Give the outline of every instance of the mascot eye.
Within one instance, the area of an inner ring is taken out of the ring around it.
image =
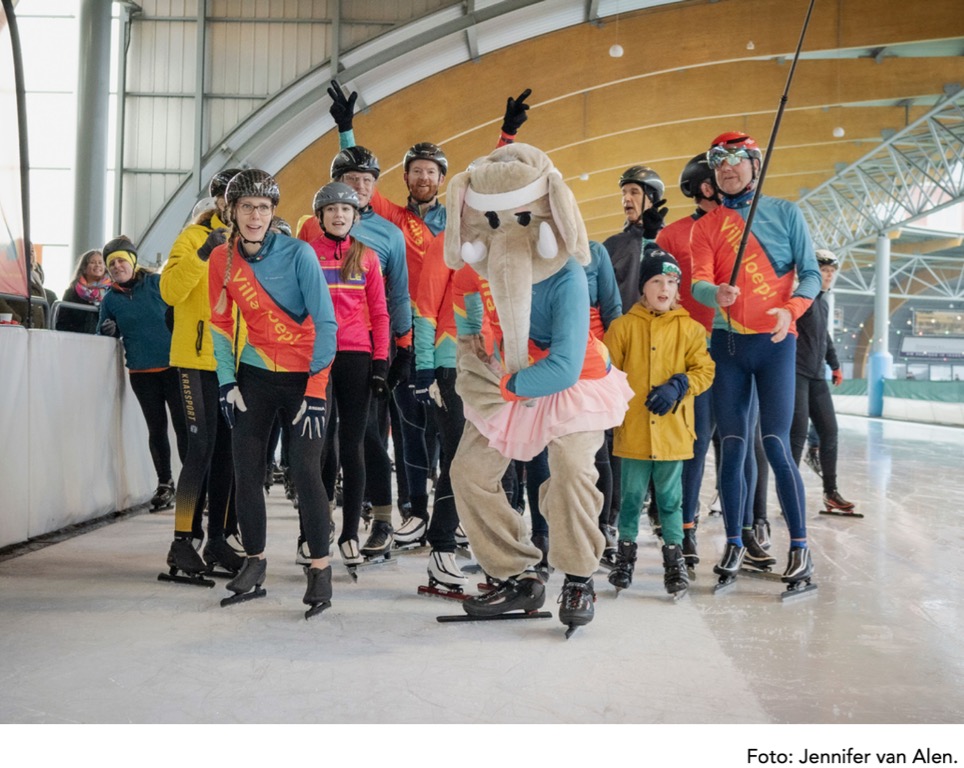
[[[500,220],[497,213],[493,211],[489,211],[484,214],[488,221],[491,228],[494,229],[498,229],[500,225]]]
[[[516,218],[519,225],[524,227],[528,226],[531,220],[531,213],[527,211],[516,213]]]

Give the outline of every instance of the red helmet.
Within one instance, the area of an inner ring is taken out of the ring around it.
[[[742,150],[742,156],[747,158],[761,160],[763,154],[754,138],[742,132],[727,132],[718,136],[711,142],[711,146],[706,156],[711,168],[717,168],[726,156],[741,157],[740,150]],[[730,162],[736,164],[739,160],[730,160]]]

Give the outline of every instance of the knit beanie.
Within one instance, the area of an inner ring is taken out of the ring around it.
[[[657,246],[647,243],[640,266],[639,281],[638,287],[641,294],[646,283],[652,278],[661,274],[671,274],[681,279],[681,271],[678,263],[674,257]]]
[[[130,263],[133,269],[137,267],[137,254],[135,246],[127,236],[122,235],[113,239],[106,244],[102,251],[105,263],[108,267],[112,260],[120,258],[124,259]]]

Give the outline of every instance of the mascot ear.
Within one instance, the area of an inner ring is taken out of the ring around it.
[[[464,203],[465,192],[469,184],[471,178],[469,170],[457,174],[449,180],[446,197],[447,219],[445,232],[444,255],[444,261],[449,268],[458,271],[464,264],[461,254],[461,214]]]
[[[569,188],[564,182],[558,171],[553,170],[548,174],[549,188],[549,200],[553,221],[568,252],[579,263],[584,266],[590,263],[588,236],[574,196]]]

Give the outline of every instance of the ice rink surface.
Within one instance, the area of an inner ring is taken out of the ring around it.
[[[172,534],[173,511],[132,516],[73,538],[0,562],[0,722],[7,724],[49,723],[552,724],[959,724],[964,722],[964,659],[960,639],[964,621],[964,525],[964,430],[853,417],[840,417],[840,491],[867,516],[861,520],[819,515],[821,488],[818,476],[804,466],[817,592],[792,603],[780,602],[781,584],[743,577],[728,593],[714,596],[712,567],[724,547],[722,519],[703,513],[699,534],[701,562],[689,594],[674,605],[663,591],[659,543],[648,531],[642,533],[634,585],[616,598],[603,573],[596,575],[596,619],[567,641],[554,612],[562,574],[550,577],[546,606],[553,619],[440,625],[435,616],[462,612],[458,603],[415,595],[425,578],[428,550],[398,555],[392,565],[363,568],[354,584],[335,554],[333,607],[310,621],[303,619],[304,574],[294,562],[298,515],[277,484],[268,497],[267,597],[222,609],[217,602],[228,594],[221,581],[212,589],[158,582]],[[770,508],[779,571],[786,563],[787,535],[771,487]],[[712,496],[709,479],[704,485],[704,502]]]

